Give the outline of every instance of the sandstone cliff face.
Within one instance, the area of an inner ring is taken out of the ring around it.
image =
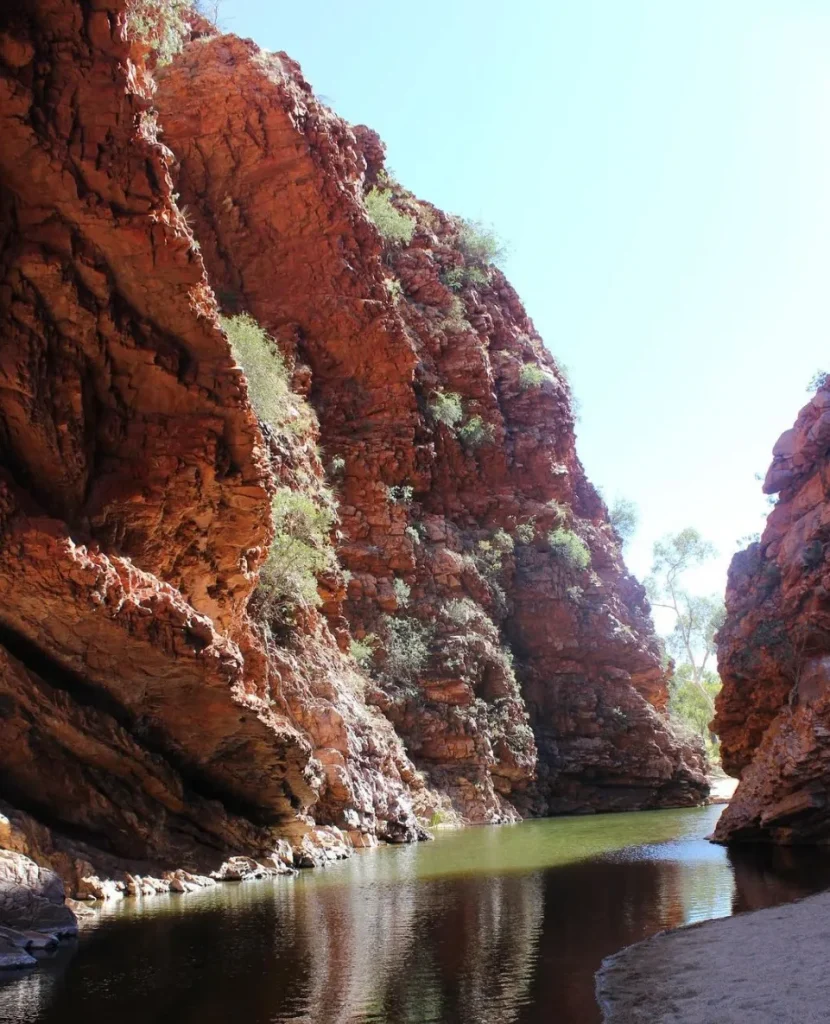
[[[429,643],[429,659],[409,681],[384,670],[383,651],[377,657],[369,700],[387,714],[415,760],[469,821],[505,820],[521,811],[552,812],[694,803],[705,790],[700,754],[675,740],[659,713],[667,701],[665,680],[642,588],[627,573],[603,503],[586,480],[576,455],[568,385],[537,335],[514,291],[497,269],[470,275],[463,253],[463,225],[384,178],[382,143],[366,127],[351,128],[318,102],[287,55],[266,55],[249,41],[209,34],[195,40],[159,78],[158,104],[165,140],[177,157],[176,187],[189,207],[211,280],[225,309],[250,311],[311,374],[310,398],[319,414],[324,451],[345,463],[338,484],[342,533],[337,553],[352,575],[343,611],[355,636],[419,635]],[[408,244],[386,244],[365,214],[364,193],[377,184],[414,229]],[[566,526],[590,548],[591,570],[568,570],[547,541],[552,530]],[[464,419],[453,428],[436,413],[436,403],[449,395],[459,397]],[[527,367],[539,375],[527,386]]]
[[[123,0],[32,0],[0,15],[0,208],[0,313],[5,331],[0,357],[0,796],[15,827],[14,850],[56,869],[77,890],[90,891],[89,877],[182,868],[205,873],[233,855],[284,860],[287,835],[301,864],[382,839],[405,842],[425,835],[415,816],[496,822],[536,813],[697,803],[706,792],[701,754],[676,741],[661,714],[667,691],[643,591],[627,573],[603,504],[585,477],[575,453],[569,388],[506,279],[495,268],[472,273],[460,223],[385,181],[382,144],[367,128],[351,128],[317,102],[293,61],[201,27],[171,66],[148,77],[141,49],[125,38]],[[284,621],[268,613],[256,583],[273,537],[271,500],[285,491],[329,503],[329,484],[338,492],[337,564],[318,577],[321,607],[305,604]],[[296,427],[283,430],[260,422],[217,314],[249,313],[276,339],[293,376]],[[363,196],[377,182],[414,229],[408,244],[388,245],[368,217]],[[558,529],[587,554],[585,565],[570,564],[550,536]],[[437,412],[440,400],[458,403],[454,422]],[[363,641],[363,670],[349,653],[353,637]],[[313,822],[341,828],[311,842]]]
[[[726,621],[718,636],[718,659],[724,686],[718,700],[714,726],[720,737],[725,769],[741,778],[735,797],[720,820],[715,837],[724,840],[764,840],[776,842],[826,842],[830,834],[827,780],[830,775],[830,676],[830,577],[826,561],[830,519],[830,494],[827,483],[830,447],[830,387],[825,383],[800,413],[793,428],[782,435],[773,449],[773,461],[764,484],[765,493],[779,495],[760,541],[734,557],[729,574]]]
[[[347,690],[355,670],[315,611],[309,612],[300,650],[278,649],[249,619],[246,607],[271,535],[270,498],[281,457],[266,445],[246,397],[246,382],[218,325],[216,306],[194,238],[172,196],[168,153],[157,141],[150,82],[130,59],[121,3],[91,5],[43,1],[4,14],[0,42],[0,99],[4,140],[0,162],[3,217],[0,304],[5,336],[0,358],[0,605],[3,797],[55,828],[55,844],[41,842],[36,851],[74,880],[102,864],[111,871],[119,859],[207,869],[229,854],[273,851],[278,827],[321,800],[329,819],[367,836],[415,837],[411,793],[424,788],[388,723]]]

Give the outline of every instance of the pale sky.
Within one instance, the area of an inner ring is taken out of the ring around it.
[[[618,494],[636,501],[642,521],[627,558],[637,575],[647,574],[654,539],[692,524],[718,547],[721,556],[694,581],[700,592],[723,592],[726,568],[738,538],[761,529],[766,505],[754,474],[765,472],[773,443],[809,398],[805,385],[816,369],[829,369],[830,271],[830,2],[817,0],[422,0],[417,4],[358,6],[327,0],[290,5],[234,0],[222,7],[222,27],[298,59],[316,92],[348,121],[371,125],[388,144],[388,165],[405,186],[448,211],[490,222],[510,247],[506,269],[551,352],[569,367],[581,408],[577,447],[592,481],[611,499]]]

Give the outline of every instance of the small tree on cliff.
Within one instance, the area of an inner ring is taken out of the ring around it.
[[[639,519],[639,515],[636,504],[629,499],[622,497],[617,497],[609,509],[609,521],[624,545],[632,538],[636,531]]]
[[[671,687],[673,710],[699,733],[703,717],[708,722],[714,714],[714,698],[720,686],[716,673],[710,669],[715,653],[715,634],[723,622],[725,613],[723,602],[718,597],[692,595],[684,586],[684,577],[689,570],[702,564],[715,554],[715,549],[692,527],[654,543],[653,562],[647,588],[651,602],[656,607],[667,609],[674,614],[674,627],[666,640],[667,649],[680,662]],[[694,716],[687,713],[692,706],[696,709]]]

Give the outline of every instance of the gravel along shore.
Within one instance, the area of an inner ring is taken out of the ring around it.
[[[654,936],[605,959],[597,975],[597,994],[606,1024],[828,1024],[830,1011],[830,891],[794,903],[694,925]]]

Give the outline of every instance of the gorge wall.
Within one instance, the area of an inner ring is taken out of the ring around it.
[[[30,0],[0,14],[0,231],[0,789],[11,848],[57,870],[77,890],[90,877],[178,868],[207,873],[232,855],[310,861],[378,841],[414,841],[431,818],[492,823],[530,814],[694,804],[707,794],[702,753],[676,738],[665,716],[666,681],[643,590],[627,572],[607,511],[576,457],[569,386],[501,272],[472,252],[464,224],[412,196],[383,174],[383,145],[370,129],[350,127],[317,101],[295,63],[194,20],[189,42],[165,69],[126,31],[123,0]],[[252,316],[275,340],[292,383],[280,422],[260,422],[250,403],[258,384],[244,375],[218,318]],[[316,575],[319,600],[269,601],[265,587],[276,544],[299,542],[297,520],[335,515],[331,557]],[[408,240],[383,238],[367,214],[366,194],[412,224]]]
[[[827,799],[830,770],[830,577],[827,560],[830,527],[830,385],[825,381],[799,414],[794,427],[783,434],[773,449],[773,461],[764,483],[765,493],[778,496],[760,540],[735,556],[730,569],[726,601],[728,617],[718,636],[719,667],[724,686],[718,698],[714,728],[720,737],[724,768],[741,779],[735,797],[719,821],[715,837],[724,840],[760,840],[784,843],[827,842],[830,837],[830,804]]]

